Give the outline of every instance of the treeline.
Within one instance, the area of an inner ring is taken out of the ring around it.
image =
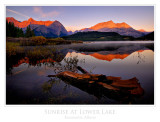
[[[31,37],[35,36],[34,32],[35,31],[31,30],[30,26],[27,27],[26,33],[23,32],[22,28],[15,27],[14,23],[9,22],[9,24],[6,20],[6,36],[9,37]]]
[[[134,40],[134,37],[128,36],[123,36],[115,32],[104,32],[94,31],[91,31],[87,32],[80,32],[67,36],[62,37],[66,40],[74,40],[89,41],[123,41],[121,40],[125,41],[130,40]]]

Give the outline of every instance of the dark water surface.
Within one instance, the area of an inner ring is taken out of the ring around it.
[[[60,52],[62,53],[61,60],[51,59],[46,59],[40,60],[35,63],[29,62],[29,59],[25,56],[21,58],[15,58],[7,64],[7,71],[9,70],[11,72],[7,73],[6,80],[6,103],[9,104],[130,104],[154,104],[154,46],[153,42],[115,42],[93,42],[91,43],[78,44],[64,45],[57,45],[57,48],[63,49]],[[99,92],[98,88],[94,89],[90,88],[81,88],[65,82],[57,78],[50,78],[46,76],[53,75],[59,73],[63,71],[70,71],[79,73],[75,66],[80,66],[84,69],[93,74],[102,74],[108,76],[120,77],[123,79],[130,79],[134,77],[138,79],[141,86],[144,90],[144,95],[136,98],[129,99],[127,103],[122,100],[121,98],[117,99],[112,93],[106,93],[106,94]],[[49,47],[52,48],[52,46]]]

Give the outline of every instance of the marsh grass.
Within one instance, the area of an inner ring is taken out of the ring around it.
[[[43,62],[39,61],[44,59],[48,61],[51,61],[46,59],[48,59],[54,60],[54,55],[55,57],[56,51],[57,49],[52,46],[52,48],[45,46],[34,46],[30,47],[26,46],[19,46],[21,45],[17,42],[7,42],[6,45],[6,55],[7,65],[8,69],[12,69],[11,68],[13,64],[14,65],[18,64],[18,60],[24,59],[26,56],[29,60],[28,64],[29,63],[31,65],[39,65],[36,63],[41,63]],[[10,70],[7,70],[9,71],[10,71]]]
[[[53,48],[52,49],[45,47],[41,46],[39,47],[34,47],[33,49],[26,51],[26,56],[29,58],[34,58],[41,59],[50,57],[54,57],[54,54],[53,53],[57,50]]]
[[[31,37],[27,38],[23,37],[15,38],[11,37],[7,37],[7,42],[10,42],[19,43],[20,46],[34,46],[49,45],[55,45],[66,44],[79,43],[83,43],[82,41],[68,40],[64,40],[64,39],[59,37],[57,38],[46,38],[42,36],[34,36],[36,37]]]
[[[56,50],[54,47],[51,48],[43,46],[35,46],[28,48],[30,47],[24,46],[26,47],[22,46],[21,45],[19,42],[6,42],[6,55],[9,56],[20,54],[24,53],[27,55],[25,56],[36,58],[41,58],[52,57]]]
[[[19,46],[21,45],[17,42],[18,43],[14,42],[6,42],[6,55],[9,56],[16,55],[24,53],[24,48],[22,47]]]

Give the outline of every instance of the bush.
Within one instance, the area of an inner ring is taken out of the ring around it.
[[[34,42],[35,42],[36,45],[45,45],[47,41],[47,39],[45,37],[41,36],[36,36],[34,37],[30,37],[30,39]]]
[[[64,39],[59,37],[52,40],[59,41],[63,41]]]

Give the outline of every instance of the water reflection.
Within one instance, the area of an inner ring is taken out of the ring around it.
[[[93,95],[98,99],[100,100],[105,97],[118,101],[120,103],[126,103],[126,104],[130,103],[134,103],[134,101],[136,97],[140,97],[143,95],[144,91],[143,89],[138,82],[137,78],[134,78],[126,80],[121,80],[121,78],[119,77],[111,77],[111,76],[104,78],[106,77],[102,75],[96,74],[98,75],[86,74],[82,74],[74,73],[66,71],[67,72],[63,72],[57,75],[56,76],[57,77],[61,79],[66,83],[71,85],[81,90],[86,92],[91,95]],[[52,84],[49,84],[49,88],[50,86]],[[52,76],[52,77],[56,77],[54,76]],[[90,79],[89,77],[90,75]],[[101,77],[103,76],[103,78]]]
[[[25,55],[15,57],[11,57],[7,58],[7,104],[21,104],[23,103],[32,104],[36,103],[41,104],[105,104],[117,104],[121,103],[146,104],[153,104],[154,102],[154,54],[152,46],[132,45],[123,46],[117,45],[113,48],[110,44],[108,49],[107,44],[102,46],[103,49],[97,48],[92,45],[87,47],[82,48],[78,48],[78,46],[74,46],[69,49],[64,49],[52,57],[45,57],[41,59],[28,57]],[[67,82],[65,79],[53,78],[52,79],[45,77],[48,75],[55,75],[62,72],[66,71],[70,71],[76,73],[80,73],[76,66],[83,67],[87,71],[92,74],[102,74],[108,76],[122,77],[122,80],[126,79],[130,79],[134,77],[138,79],[141,86],[145,91],[143,96],[134,98],[136,97],[115,92],[105,89],[101,85],[89,84],[81,85]]]

